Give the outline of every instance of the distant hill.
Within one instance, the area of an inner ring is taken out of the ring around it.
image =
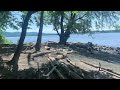
[[[3,36],[4,35],[7,37],[17,37],[21,35],[21,32],[3,32]],[[26,36],[37,36],[39,34],[36,32],[27,32]],[[43,35],[55,35],[57,34],[53,34],[43,33]]]

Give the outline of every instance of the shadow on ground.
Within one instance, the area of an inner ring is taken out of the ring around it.
[[[82,46],[78,46],[80,45],[76,46],[74,44],[70,46],[68,45],[70,44],[66,45],[60,45],[56,43],[54,44],[49,44],[49,46],[55,48],[59,49],[62,48],[62,50],[64,46],[64,48],[68,48],[68,47],[72,50],[77,51],[78,54],[81,55],[88,57],[91,57],[92,58],[101,60],[106,61],[112,63],[116,63],[114,64],[119,63],[120,65],[120,55],[118,54],[114,55],[116,54],[107,53],[109,52],[98,51],[94,49],[93,50],[93,54],[88,51],[86,47]]]
[[[71,46],[71,49],[73,49],[73,50],[78,52],[79,54],[84,56],[93,58],[105,61],[112,63],[116,63],[114,64],[119,63],[120,65],[120,58],[119,60],[120,56],[120,55],[116,54],[115,56],[115,54],[111,54],[106,52],[93,50],[93,54],[92,54],[89,52],[84,48],[73,48]]]
[[[4,63],[1,62],[0,65],[0,78],[2,79],[60,79],[60,76],[59,78],[57,74],[54,70],[49,76],[49,78],[47,76],[43,76],[49,73],[53,67],[50,65],[50,63],[40,65],[42,66],[38,68],[40,69],[28,68],[30,69],[21,70],[14,74],[13,73],[9,67],[5,67]],[[107,73],[103,73],[95,71],[90,71],[88,72],[77,67],[72,67],[72,68],[76,69],[77,72],[75,72],[79,75],[83,74],[84,78],[83,76],[83,79],[114,79],[111,77],[113,76]],[[66,71],[58,66],[57,68],[65,78],[66,79],[74,79],[73,77],[69,76],[68,72],[67,74]],[[71,67],[70,65],[67,65],[67,67]],[[73,69],[69,69],[72,71],[73,71]],[[81,72],[82,70],[82,74]]]

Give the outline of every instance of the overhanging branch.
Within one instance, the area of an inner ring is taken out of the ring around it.
[[[86,14],[87,16],[87,13],[84,14],[84,15],[74,20],[76,21],[83,18]]]

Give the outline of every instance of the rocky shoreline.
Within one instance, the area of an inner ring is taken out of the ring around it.
[[[67,42],[67,44],[65,46],[69,47],[75,50],[79,51],[79,49],[82,50],[83,49],[87,51],[94,52],[95,51],[104,52],[112,54],[120,54],[120,47],[115,47],[117,48],[103,45],[93,44],[91,42],[85,43],[76,42],[76,43],[71,42]],[[55,42],[52,42],[48,44],[50,45],[54,44],[55,45],[59,45],[59,44]]]
[[[69,46],[73,48],[79,48],[77,47],[82,48],[88,50],[86,49],[90,48],[94,51],[98,51],[105,52],[113,54],[120,54],[120,48],[118,47],[116,48],[108,46],[103,45],[93,44],[90,42],[86,43],[82,43],[79,42],[75,43],[68,43],[68,47]],[[91,45],[88,44],[91,43]]]
[[[70,42],[66,42],[68,43],[64,46],[67,46],[71,48],[76,50],[81,49],[83,49],[91,52],[98,51],[105,52],[113,54],[120,54],[120,47],[115,47],[117,48],[103,45],[93,44],[90,42],[86,43],[76,42],[77,43]],[[0,48],[2,52],[2,48],[6,49],[5,48],[7,49],[7,47],[13,49],[11,50],[16,50],[14,49],[18,46],[15,44],[9,44],[11,45],[7,44],[0,44]],[[49,47],[51,45],[55,46],[53,45],[61,45],[56,42],[46,42],[46,43],[42,43],[42,45],[45,45],[47,43],[48,45],[49,43]],[[30,43],[29,45],[29,42],[27,46],[27,44],[24,44],[23,50],[30,46],[34,46],[34,43]]]

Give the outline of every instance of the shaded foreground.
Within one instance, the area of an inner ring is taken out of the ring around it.
[[[20,56],[20,59],[18,63],[19,69],[19,70],[16,74],[12,73],[11,69],[12,68],[7,65],[7,61],[11,60],[12,57],[16,46],[14,45],[8,46],[10,45],[5,45],[1,46],[0,55],[1,55],[0,62],[0,78],[3,79],[14,79],[15,77],[18,79],[116,79],[120,78],[120,73],[118,69],[119,69],[119,60],[118,60],[120,56],[119,53],[119,48],[116,49],[114,48],[102,46],[88,44],[78,43],[69,43],[65,45],[60,45],[54,42],[50,42],[48,43],[42,44],[41,52],[35,52],[34,45],[35,44],[24,45],[24,47]],[[113,68],[115,65],[117,68]],[[112,57],[114,58],[110,58],[110,56]],[[112,62],[112,63],[110,62],[111,60]],[[107,54],[107,58],[106,56]]]

